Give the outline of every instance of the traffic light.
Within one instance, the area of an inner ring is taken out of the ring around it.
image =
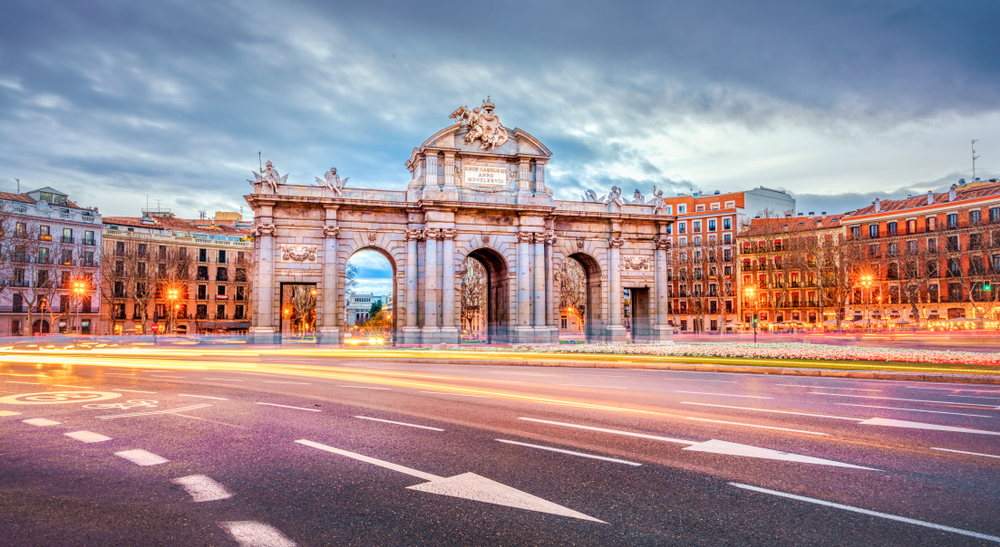
[[[753,316],[753,323],[758,323],[758,315],[755,313]]]
[[[987,281],[984,283],[983,290],[986,291],[991,291],[991,286],[989,281]]]

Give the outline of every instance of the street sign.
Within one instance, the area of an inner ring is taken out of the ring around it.
[[[159,330],[159,326],[157,323],[153,323],[151,326],[151,330],[155,333]]]

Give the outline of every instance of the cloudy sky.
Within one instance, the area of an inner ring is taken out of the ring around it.
[[[548,179],[558,198],[575,199],[585,187],[604,193],[612,184],[648,192],[654,184],[671,192],[743,190],[761,185],[795,193],[801,210],[841,212],[867,204],[875,195],[896,197],[943,187],[972,174],[970,139],[979,138],[978,176],[1000,175],[1000,43],[998,2],[859,1],[543,2],[252,2],[159,1],[44,2],[0,0],[0,191],[51,185],[107,215],[136,215],[148,199],[190,218],[200,210],[239,210],[260,150],[293,183],[308,183],[332,165],[355,186],[402,189],[409,177],[403,164],[412,149],[450,122],[448,113],[491,96],[503,124],[531,132],[554,151]]]

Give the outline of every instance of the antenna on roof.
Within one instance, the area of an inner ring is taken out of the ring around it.
[[[975,144],[979,139],[975,139],[971,140],[972,154],[973,180],[975,180],[975,170],[976,172],[975,164],[976,160],[981,156],[976,156]]]
[[[20,183],[19,179],[15,179],[17,182],[17,192],[19,195],[20,191]]]

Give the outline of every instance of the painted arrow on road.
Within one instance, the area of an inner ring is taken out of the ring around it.
[[[532,511],[580,519],[605,524],[605,522],[494,481],[471,472],[449,477],[442,477],[385,461],[307,440],[295,440],[300,444],[368,463],[413,476],[428,481],[408,488],[414,490],[435,494],[466,499]]]

